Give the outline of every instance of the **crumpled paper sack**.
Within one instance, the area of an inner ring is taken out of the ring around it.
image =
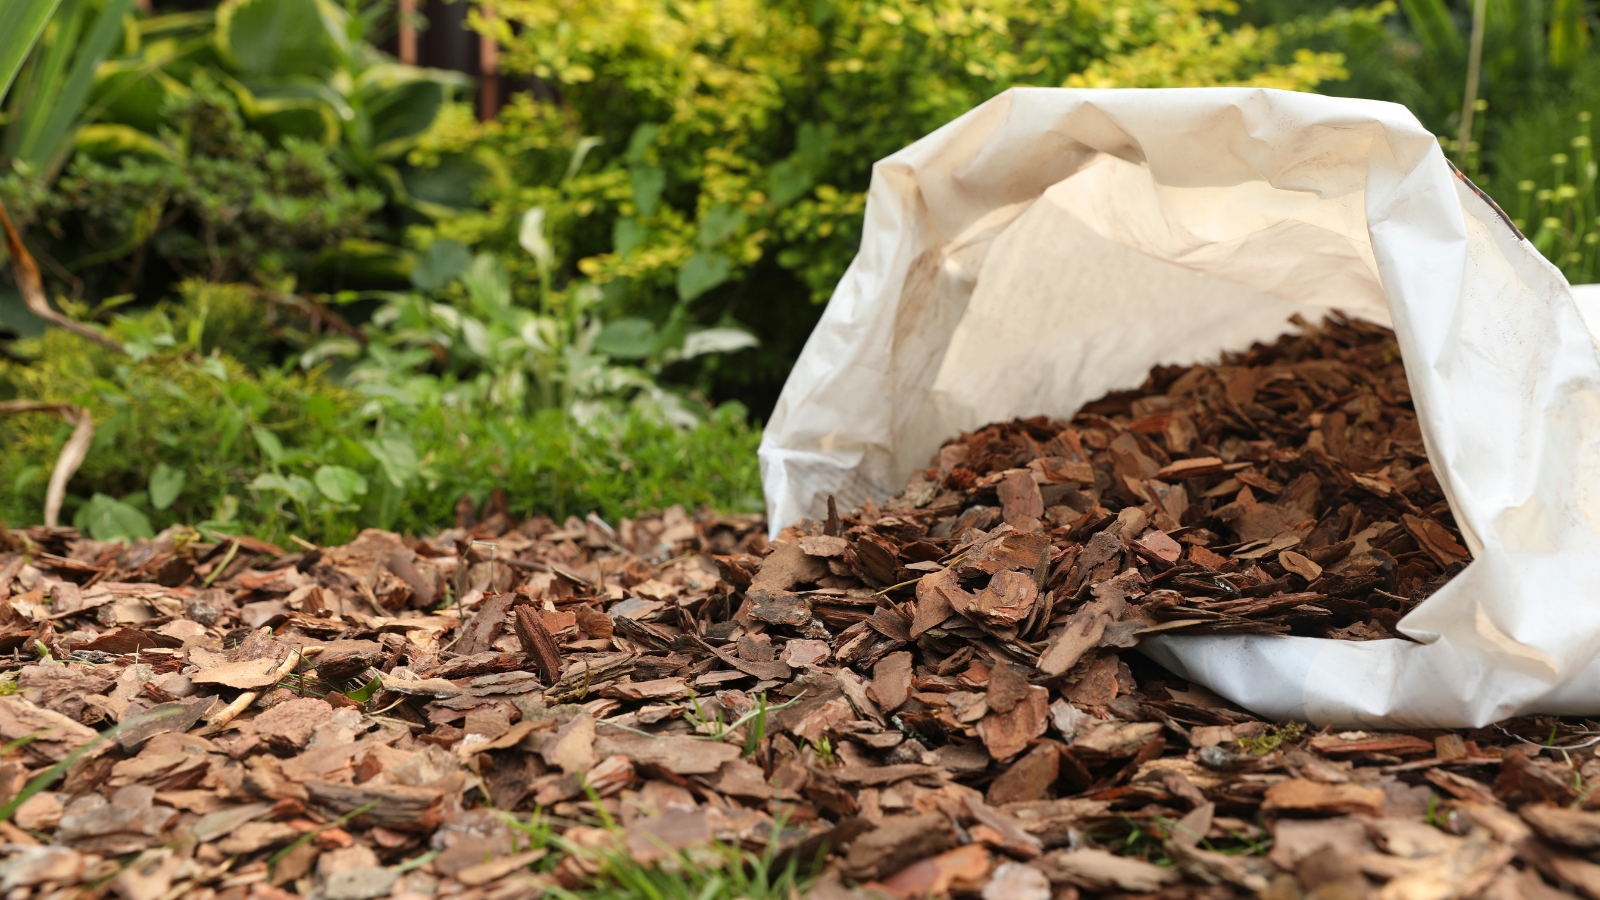
[[[1282,334],[1292,313],[1314,321],[1334,309],[1395,328],[1431,462],[1475,561],[1402,620],[1398,628],[1416,641],[1347,642],[1291,636],[1157,636],[1142,648],[1162,664],[1269,719],[1293,718],[1348,727],[1467,727],[1526,712],[1600,714],[1600,363],[1565,280],[1444,157],[1435,138],[1398,104],[1259,89],[1151,90],[1015,89],[990,101],[874,166],[861,246],[785,386],[759,450],[771,527],[822,514],[829,493],[846,505],[887,498],[951,436],[989,422],[1039,414],[1063,417],[1109,390],[1137,386],[1153,363],[1188,364]]]

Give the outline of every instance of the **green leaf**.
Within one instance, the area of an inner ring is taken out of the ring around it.
[[[739,328],[729,327],[717,327],[691,333],[686,337],[681,351],[684,358],[692,358],[701,355],[732,352],[761,345],[759,339],[749,332]]]
[[[70,145],[69,134],[78,121],[93,85],[97,68],[123,33],[123,22],[132,5],[132,0],[111,0],[99,12],[87,34],[68,49],[73,53],[71,68],[61,81],[48,85],[24,110],[16,127],[20,127],[22,136],[13,155],[40,168],[52,166],[64,159]]]
[[[629,170],[633,197],[639,216],[646,218],[654,215],[666,182],[666,171],[659,167],[636,167]]]
[[[635,130],[630,139],[626,155],[626,159],[629,164],[635,166],[642,164],[646,152],[659,135],[661,128],[660,124],[650,123],[641,123]]]
[[[786,159],[775,164],[770,171],[770,199],[777,207],[785,207],[805,194],[812,184],[812,177],[806,166],[799,159]]]
[[[345,696],[349,699],[358,702],[365,702],[371,698],[382,685],[382,679],[381,675],[376,675],[360,689],[353,691],[345,692]]]
[[[353,470],[342,466],[322,465],[314,472],[313,480],[318,490],[326,497],[336,503],[345,504],[353,502],[355,498],[367,494],[368,486],[365,478]]]
[[[284,458],[286,452],[280,440],[276,435],[264,428],[257,426],[252,426],[251,430],[258,446],[269,462],[276,464]]]
[[[361,443],[377,460],[384,470],[385,474],[394,487],[401,488],[417,474],[419,463],[417,454],[409,438],[403,437],[385,437],[378,440],[365,440]]]
[[[1461,30],[1453,17],[1445,0],[1400,0],[1400,4],[1425,51],[1429,56],[1446,61],[1458,59],[1464,53],[1464,42]]]
[[[0,99],[4,99],[16,75],[34,44],[59,5],[60,0],[0,0]]]
[[[369,99],[365,107],[372,124],[371,142],[374,146],[418,136],[432,125],[446,99],[445,87],[437,81],[429,79],[418,79],[387,88]]]
[[[453,240],[441,239],[435,241],[424,251],[418,255],[411,276],[412,283],[419,290],[426,292],[437,292],[461,275],[473,258],[468,247]]]
[[[618,218],[613,225],[613,244],[615,250],[621,258],[625,260],[631,252],[644,242],[648,232],[645,226],[631,218]]]
[[[474,259],[461,278],[476,311],[486,316],[492,316],[509,308],[513,299],[509,272],[499,258],[490,253],[480,253]]]
[[[680,299],[685,302],[691,301],[728,280],[731,273],[731,261],[725,256],[719,253],[701,251],[690,257],[680,269],[677,276],[677,289]]]
[[[95,541],[130,541],[140,538],[153,538],[154,533],[148,519],[136,508],[102,493],[95,493],[82,512],[83,526]]]
[[[648,320],[636,317],[624,317],[608,322],[595,341],[595,349],[609,357],[621,359],[644,358],[654,351],[657,341],[656,326]]]
[[[244,76],[255,78],[283,79],[299,76],[326,78],[338,68],[341,58],[339,11],[317,0],[226,0],[217,10],[216,43],[223,57]]]
[[[275,473],[261,473],[247,486],[253,491],[275,491],[281,493],[298,502],[306,503],[315,498],[316,490],[311,481],[299,475],[282,476]]]
[[[536,206],[528,209],[522,218],[519,233],[519,243],[537,262],[542,267],[549,267],[554,261],[552,249],[544,234],[546,213],[543,207]]]
[[[744,212],[728,204],[719,204],[706,212],[700,222],[698,240],[702,248],[709,250],[723,243],[745,223],[747,217]]]
[[[151,473],[149,481],[149,494],[151,505],[157,510],[164,510],[170,507],[181,493],[186,482],[186,474],[183,470],[173,468],[160,462]]]

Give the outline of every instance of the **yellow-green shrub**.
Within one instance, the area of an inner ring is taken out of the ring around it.
[[[458,108],[411,157],[419,165],[469,158],[488,174],[478,193],[486,209],[438,222],[414,235],[423,244],[435,237],[510,247],[522,210],[545,206],[562,277],[605,284],[612,310],[653,320],[663,346],[672,346],[688,324],[735,317],[761,334],[768,348],[722,362],[718,380],[782,376],[816,314],[792,310],[826,298],[855,251],[871,164],[1013,85],[1150,86],[1241,84],[1304,90],[1345,75],[1340,54],[1297,49],[1325,29],[1349,27],[1348,9],[1296,27],[1293,41],[1270,26],[1225,28],[1218,18],[1237,11],[1230,0],[663,0],[485,0],[471,22],[502,45],[502,68],[533,79],[533,92],[516,97],[496,121],[481,124]],[[1353,15],[1371,25],[1392,9],[1385,4]],[[531,264],[513,280],[534,291]]]

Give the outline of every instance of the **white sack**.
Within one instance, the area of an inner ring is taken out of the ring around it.
[[[1040,414],[1063,417],[1109,390],[1136,387],[1154,363],[1189,364],[1283,334],[1293,312],[1315,321],[1334,308],[1395,328],[1431,462],[1475,562],[1401,621],[1400,630],[1419,641],[1348,642],[1284,636],[1158,638],[1143,647],[1164,665],[1269,718],[1292,717],[1343,725],[1476,727],[1522,711],[1600,713],[1600,565],[1600,361],[1563,278],[1449,167],[1434,138],[1401,105],[1256,89],[1118,90],[1019,89],[1005,93],[875,165],[861,247],[786,383],[759,453],[771,526],[821,514],[830,492],[846,507],[891,496],[945,439],[993,421]]]

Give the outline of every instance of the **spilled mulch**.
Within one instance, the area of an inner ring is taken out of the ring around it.
[[[1361,323],[1334,320],[1208,366],[1154,370],[1143,388],[1091,403],[1070,422],[1036,419],[997,424],[953,440],[888,503],[789,526],[770,542],[760,519],[669,511],[635,520],[510,521],[501,498],[461,506],[458,527],[421,540],[370,530],[343,547],[285,547],[176,529],[132,545],[95,543],[68,529],[11,530],[0,544],[1,804],[65,761],[64,776],[28,797],[1,826],[0,890],[6,898],[537,897],[556,887],[580,891],[618,859],[683,866],[711,842],[777,851],[818,870],[814,895],[965,895],[1022,900],[1104,895],[1443,898],[1544,896],[1571,889],[1600,900],[1600,816],[1590,722],[1531,717],[1472,732],[1357,733],[1263,721],[1129,652],[1149,633],[1292,633],[1357,641],[1398,636],[1396,622],[1470,561],[1426,460],[1392,334]]]

